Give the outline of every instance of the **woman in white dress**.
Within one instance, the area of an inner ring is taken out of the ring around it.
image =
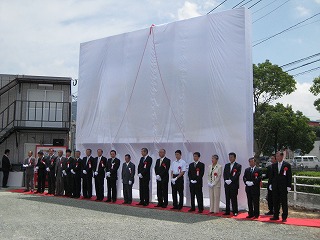
[[[213,155],[212,158],[212,165],[209,166],[208,177],[209,196],[210,198],[210,213],[218,213],[219,211],[220,197],[221,186],[222,166],[218,163],[218,159],[219,159],[218,155]]]

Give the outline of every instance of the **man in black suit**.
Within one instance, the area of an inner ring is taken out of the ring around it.
[[[107,160],[103,155],[102,157],[103,151],[102,149],[98,149],[97,151],[97,155],[99,155],[95,158],[93,167],[95,183],[96,195],[97,198],[96,201],[102,201],[104,198],[104,185],[105,171]]]
[[[38,187],[36,192],[34,193],[44,193],[45,188],[46,172],[46,160],[42,151],[39,151],[38,154],[38,161],[36,165],[36,170],[38,173]]]
[[[276,159],[275,154],[272,154],[271,158],[270,156],[271,162],[271,166],[270,164],[267,168],[267,172],[266,174],[262,174],[263,178],[262,176],[263,181],[264,179],[268,179],[267,188],[267,194],[266,198],[268,203],[268,207],[269,211],[264,214],[267,215],[273,215],[274,211],[273,200],[272,192],[269,188],[269,187],[271,184],[272,165],[273,164],[277,162]]]
[[[203,193],[202,189],[203,185],[203,178],[205,166],[202,162],[199,161],[200,157],[200,152],[196,152],[193,154],[194,162],[189,164],[188,174],[191,198],[191,207],[188,211],[190,212],[195,211],[195,197],[197,197],[198,207],[198,213],[202,213],[204,208],[203,205]]]
[[[118,178],[117,174],[119,173],[117,172],[120,166],[120,161],[117,157],[116,159],[116,152],[115,150],[111,150],[110,153],[111,159],[110,157],[107,161],[106,172],[107,185],[108,191],[107,198],[106,202],[116,202],[117,198],[117,187],[116,183]]]
[[[166,157],[165,156],[166,152],[165,149],[160,149],[159,152],[159,159],[157,159],[155,166],[155,171],[157,183],[157,192],[158,204],[154,207],[159,207],[166,208],[168,204],[168,190],[169,176],[169,172],[171,160]]]
[[[73,167],[71,170],[71,172],[73,175],[73,193],[72,197],[75,198],[80,198],[81,188],[81,178],[82,170],[81,172],[82,159],[80,158],[81,154],[81,152],[77,150],[76,152],[75,150],[75,158],[74,162]]]
[[[137,205],[149,206],[149,190],[150,174],[150,170],[152,163],[152,159],[148,154],[148,149],[146,148],[142,148],[141,150],[141,154],[142,156],[139,163],[138,167],[139,185],[139,189],[140,201]]]
[[[229,159],[230,163],[228,163],[225,165],[223,177],[224,177],[225,183],[224,185],[225,189],[226,207],[226,211],[223,215],[230,215],[230,200],[231,200],[233,215],[236,216],[238,215],[238,205],[237,198],[239,186],[239,179],[241,172],[241,165],[235,162],[236,160],[236,155],[234,152],[230,152],[232,153],[229,153]]]
[[[248,207],[249,210],[248,215],[246,218],[252,218],[256,219],[259,218],[260,212],[259,208],[260,190],[261,174],[261,170],[257,167],[256,166],[256,162],[254,158],[253,157],[249,159],[249,168],[246,168],[244,173],[243,180],[246,186],[245,189],[247,197]]]
[[[72,157],[71,156],[72,151],[69,149],[67,149],[66,152],[66,170],[65,168],[66,175],[64,179],[65,196],[72,197],[73,193],[73,185],[74,181],[73,179],[73,175],[71,172],[72,167],[73,169],[74,162],[74,158]]]
[[[56,160],[57,157],[54,155],[54,151],[51,147],[49,150],[49,154],[47,158],[46,159],[46,163],[47,167],[46,170],[48,173],[48,191],[47,195],[54,194],[55,194],[55,190],[56,176],[55,170]]]
[[[279,220],[280,204],[282,205],[282,222],[286,222],[288,215],[288,199],[287,195],[291,188],[292,180],[292,176],[291,165],[287,162],[283,161],[284,156],[282,152],[277,152],[276,157],[277,163],[272,164],[271,184],[269,188],[272,192],[273,195],[274,213],[273,217],[269,220]]]
[[[2,163],[3,179],[2,186],[3,188],[7,188],[7,183],[9,175],[10,170],[11,168],[11,164],[9,158],[10,150],[8,149],[6,149],[2,158]]]
[[[94,158],[91,156],[92,152],[92,150],[90,149],[86,149],[86,155],[82,160],[82,178],[83,180],[82,185],[83,197],[86,198],[90,199],[92,196],[92,182],[93,172],[92,167],[94,162]]]
[[[122,174],[123,190],[124,200],[123,204],[131,204],[132,202],[132,187],[134,182],[135,170],[135,166],[131,161],[131,156],[128,154],[126,154],[125,157],[125,163],[123,163],[122,170]]]

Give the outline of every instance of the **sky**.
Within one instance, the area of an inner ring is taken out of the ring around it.
[[[142,0],[136,1],[120,0],[0,0],[0,74],[13,74],[59,76],[78,78],[78,71],[80,43],[96,39],[150,27],[153,24],[157,25],[204,15],[224,1],[220,0]],[[252,16],[252,41],[253,45],[264,39],[280,32],[306,19],[311,18],[294,28],[252,48],[253,63],[257,64],[269,59],[273,64],[282,65],[316,54],[320,52],[320,14],[312,17],[320,12],[320,0],[246,0],[241,4],[248,3],[244,6],[250,9]],[[293,109],[301,111],[312,120],[320,120],[320,113],[314,108],[313,103],[317,98],[308,91],[314,78],[320,76],[320,69],[306,74],[295,76],[297,90],[293,93],[278,100],[277,102],[292,105]],[[228,0],[210,14],[231,9],[242,0]],[[294,75],[320,66],[320,62],[316,62],[288,72]],[[284,69],[287,70],[318,59],[320,56]],[[72,87],[73,94],[77,94],[77,87]]]

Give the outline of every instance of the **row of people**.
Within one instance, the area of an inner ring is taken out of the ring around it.
[[[58,150],[58,156],[54,156],[53,149],[49,149],[49,155],[46,159],[42,152],[38,152],[38,161],[32,158],[32,152],[28,152],[30,157],[25,160],[24,166],[26,170],[26,190],[29,191],[32,176],[32,169],[34,165],[38,174],[38,193],[43,193],[46,173],[48,177],[48,194],[63,195],[64,190],[66,196],[79,198],[81,190],[81,177],[83,198],[92,198],[92,178],[94,178],[97,201],[102,201],[104,197],[104,179],[107,178],[107,202],[115,202],[117,198],[117,172],[120,166],[120,161],[116,156],[116,150],[111,150],[109,159],[103,156],[103,149],[97,149],[97,157],[92,157],[92,149],[86,149],[86,157],[80,158],[80,151],[75,151],[75,158],[71,158],[71,150],[66,150],[66,157],[62,156],[63,152]],[[195,211],[195,197],[197,200],[199,213],[203,212],[203,178],[205,170],[205,164],[200,161],[200,152],[193,153],[193,162],[188,165],[182,158],[182,154],[180,150],[175,151],[175,162],[167,158],[165,149],[159,149],[159,157],[156,161],[154,169],[157,183],[157,193],[158,203],[156,207],[166,208],[168,204],[168,187],[171,176],[171,181],[173,205],[172,209],[180,210],[183,206],[184,194],[184,175],[188,174],[188,178],[191,198],[191,207],[189,211]],[[223,168],[218,162],[218,155],[212,155],[212,163],[208,168],[208,182],[211,213],[219,213],[221,181],[223,175],[226,201],[226,210],[224,215],[230,215],[231,205],[234,217],[238,215],[238,197],[239,182],[242,166],[236,162],[236,154],[232,152],[229,155],[229,162]],[[273,220],[279,219],[280,203],[283,210],[282,218],[285,222],[288,214],[287,200],[286,196],[290,186],[292,177],[290,164],[283,161],[283,154],[279,152],[276,156],[278,163],[274,163],[268,173],[269,182],[268,187],[274,203],[273,214]],[[248,218],[258,218],[260,214],[259,205],[261,180],[264,178],[260,168],[256,167],[255,158],[249,158],[249,166],[245,171],[243,177],[248,203]],[[141,156],[137,170],[137,174],[139,178],[139,205],[149,206],[149,186],[152,163],[153,159],[149,156],[147,148],[141,148]],[[121,177],[123,186],[124,204],[132,204],[132,188],[136,171],[136,166],[131,160],[131,156],[127,153],[122,168]]]

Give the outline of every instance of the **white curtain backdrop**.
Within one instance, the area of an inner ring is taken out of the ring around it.
[[[92,148],[94,157],[98,148],[103,148],[105,157],[109,157],[109,151],[115,148],[121,161],[124,162],[124,155],[128,153],[132,156],[132,161],[137,165],[140,158],[140,148],[147,147],[155,163],[160,148],[165,148],[170,159],[174,160],[174,150],[181,149],[184,158],[189,164],[192,160],[192,153],[198,150],[201,154],[201,161],[208,166],[211,162],[211,155],[218,154],[222,165],[228,162],[228,152],[237,153],[237,160],[244,168],[248,166],[247,159],[253,155],[253,95],[251,45],[251,19],[247,10],[242,8],[152,27],[88,42],[80,44],[80,53],[77,125],[77,148],[84,154],[86,148]],[[242,180],[239,195],[239,208],[246,208],[246,197]],[[156,194],[156,183],[153,168],[152,169],[153,176],[151,183],[153,200]],[[204,181],[204,196],[208,197],[206,170]],[[222,188],[221,201],[224,202],[224,189]],[[133,188],[138,189],[138,176]],[[187,183],[185,193],[189,192]]]

